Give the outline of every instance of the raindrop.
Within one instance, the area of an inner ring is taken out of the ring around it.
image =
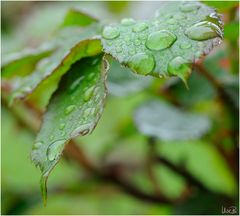
[[[65,114],[67,115],[71,113],[76,107],[75,105],[72,105],[68,106],[65,110]]]
[[[48,147],[47,152],[47,156],[50,161],[52,161],[56,159],[62,152],[62,151],[64,148],[64,142],[65,144],[66,140],[61,139],[63,140],[58,140],[54,142]]]
[[[133,30],[132,28],[133,32],[137,32],[135,33],[140,32],[141,32],[147,29],[148,27],[148,25],[146,23],[142,22],[141,23],[137,23],[133,28]]]
[[[84,100],[85,102],[89,101],[93,94],[95,86],[93,86],[89,88],[85,91],[84,96]]]
[[[189,3],[185,3],[180,6],[180,10],[183,12],[191,12],[199,9],[200,7],[201,6],[193,2],[187,2]]]
[[[155,63],[154,57],[150,54],[143,53],[139,53],[133,56],[132,56],[128,64],[135,72],[143,75],[147,75],[148,74],[154,69]]]
[[[134,19],[130,18],[125,18],[121,20],[121,24],[125,26],[129,26],[135,24],[136,21]]]
[[[70,92],[74,92],[76,90],[80,83],[84,78],[84,76],[82,76],[80,77],[74,81],[71,85],[69,89]]]
[[[177,39],[177,37],[172,33],[166,30],[162,30],[150,34],[147,39],[146,43],[146,47],[151,50],[156,50],[156,51],[165,49],[171,46]]]
[[[43,143],[41,142],[37,142],[33,145],[33,149],[37,149],[40,148]]]
[[[112,39],[117,38],[120,34],[119,29],[116,27],[108,26],[106,27],[105,27],[102,34],[105,39]]]
[[[86,116],[93,115],[95,112],[95,108],[88,108],[84,111],[83,115]]]
[[[185,41],[181,43],[180,46],[181,49],[187,49],[191,48],[192,44],[191,46],[191,43]]]
[[[222,32],[220,28],[216,25],[213,23],[205,21],[204,21],[197,23],[190,27],[185,31],[185,35],[189,37],[191,39],[200,41],[205,40],[211,39],[217,37],[221,37],[222,39]]]
[[[166,21],[168,22],[166,23],[171,24],[176,24],[176,20],[175,20],[172,18]]]
[[[61,123],[59,126],[59,128],[60,130],[64,129],[65,125],[65,123]]]
[[[137,39],[135,41],[134,39],[134,44],[137,46],[141,44],[141,41]]]
[[[92,126],[92,124],[90,123],[85,124],[81,125],[74,130],[73,131],[71,134],[71,137],[75,137],[79,135],[85,135],[89,133]]]
[[[170,75],[174,75],[177,76],[182,79],[186,87],[188,88],[187,85],[186,79],[190,76],[191,70],[191,69],[186,60],[179,56],[171,60],[168,65],[168,72]]]

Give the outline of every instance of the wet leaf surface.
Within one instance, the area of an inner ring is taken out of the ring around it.
[[[106,96],[106,89],[105,85],[106,75],[105,60],[102,60],[102,56],[99,56],[82,60],[76,63],[67,74],[63,76],[58,89],[54,94],[49,104],[46,112],[44,116],[43,122],[32,151],[32,159],[35,165],[40,167],[43,176],[41,181],[43,196],[46,197],[46,180],[50,172],[59,160],[65,145],[71,139],[79,135],[83,136],[92,132],[96,125],[103,111],[103,108]]]
[[[127,66],[137,73],[143,75],[150,75],[158,77],[178,76],[185,82],[191,71],[189,64],[200,58],[201,56],[210,52],[214,46],[220,43],[222,35],[222,22],[219,15],[211,8],[203,4],[196,2],[170,2],[164,4],[155,14],[153,18],[148,21],[136,21],[130,18],[126,19],[122,19],[121,24],[105,26],[102,32],[102,41],[105,52],[110,54],[121,63]]]

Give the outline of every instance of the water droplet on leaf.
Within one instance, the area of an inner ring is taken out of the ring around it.
[[[134,19],[130,18],[125,18],[121,20],[121,24],[125,26],[129,26],[135,24],[136,21]]]
[[[194,2],[187,2],[189,3],[184,3],[181,5],[180,6],[180,10],[183,12],[191,12],[199,9],[200,7],[200,5],[199,5]]]
[[[192,44],[191,46],[191,43],[185,41],[181,43],[180,46],[181,49],[187,49],[191,48]]]
[[[71,85],[69,89],[70,92],[74,92],[79,85],[80,83],[84,78],[84,76],[83,76],[81,77],[80,77],[74,81]]]
[[[89,88],[85,91],[84,96],[84,100],[85,102],[89,101],[93,94],[94,90],[95,87],[93,86]]]
[[[72,137],[75,137],[79,135],[85,135],[89,133],[90,131],[90,129],[92,125],[89,123],[81,125],[79,127],[74,130],[73,131],[71,134]]]
[[[177,76],[182,79],[186,87],[188,88],[187,82],[187,78],[189,77],[191,73],[191,69],[189,65],[186,61],[186,60],[179,56],[171,60],[168,65],[168,73],[171,75]]]
[[[221,37],[222,39],[222,32],[220,28],[216,25],[213,23],[205,21],[204,21],[197,23],[190,27],[185,31],[185,35],[189,37],[191,39],[200,41],[205,40],[211,39],[217,37]]]
[[[44,143],[40,142],[37,142],[33,145],[33,149],[37,149]]]
[[[71,113],[76,107],[75,105],[72,105],[68,106],[65,110],[65,114],[67,115]]]
[[[56,159],[57,159],[58,155],[59,157],[60,155],[61,154],[63,149],[64,149],[64,145],[66,141],[67,140],[65,140],[61,139],[63,140],[58,140],[54,142],[48,147],[47,152],[47,156],[50,161],[52,161]]]
[[[146,47],[151,50],[156,50],[156,51],[165,49],[169,47],[176,41],[177,37],[172,33],[166,30],[162,30],[150,34],[147,39],[146,43]]]
[[[133,30],[132,28],[133,32],[137,32],[135,33],[140,32],[141,32],[148,28],[148,25],[146,23],[142,22],[141,23],[137,23],[133,28]]]
[[[117,38],[120,34],[119,29],[116,27],[108,26],[106,27],[105,27],[102,34],[105,39],[112,39]]]
[[[61,130],[65,127],[65,123],[61,123],[59,126],[60,131]]]
[[[146,75],[150,73],[154,68],[155,64],[155,61],[152,55],[150,54],[143,53],[139,53],[133,56],[132,56],[128,64],[131,69],[137,73],[144,75]]]

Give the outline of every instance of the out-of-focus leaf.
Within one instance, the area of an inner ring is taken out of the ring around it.
[[[232,41],[236,41],[239,37],[239,22],[235,21],[236,22],[231,22],[226,24],[224,27],[224,38],[228,39]]]
[[[222,213],[222,206],[229,206],[229,202],[225,201],[224,197],[219,196],[219,195],[200,192],[201,193],[196,193],[194,194],[188,199],[183,203],[174,207],[173,214],[176,215],[221,215]]]
[[[18,53],[11,54],[3,58],[1,68],[1,72],[2,70],[1,76],[5,78],[10,78],[13,76],[23,76],[28,74],[33,71],[37,62],[43,58],[44,58],[48,56],[53,52],[52,47],[42,47],[39,49],[27,49],[22,51]]]
[[[49,199],[48,204],[44,209],[41,203],[27,210],[24,214],[30,215],[35,214],[50,215],[55,214],[74,215],[78,214],[83,215],[96,215],[100,214],[107,215],[115,215],[116,213],[120,215],[130,214],[131,215],[137,215],[141,214],[148,215],[168,215],[170,212],[170,208],[167,206],[155,204],[154,203],[142,202],[123,193],[119,191],[112,187],[101,186],[101,187],[93,185],[88,191],[78,194],[60,194],[52,195]],[[84,182],[78,182],[86,187],[89,182],[85,180]]]
[[[111,94],[118,96],[126,96],[140,91],[144,89],[150,85],[152,81],[152,77],[143,77],[136,74],[131,73],[130,69],[127,68],[120,65],[117,61],[112,59],[112,60],[110,64],[110,69],[108,79],[108,87]]]
[[[217,151],[211,143],[200,141],[193,141],[183,142],[175,141],[173,142],[162,142],[157,145],[158,151],[160,155],[163,155],[168,158],[176,164],[183,166],[204,184],[209,188],[214,191],[225,194],[230,195],[235,195],[236,191],[236,183],[232,174],[229,168],[224,159]],[[174,150],[172,149],[174,145]]]
[[[88,59],[84,59],[76,63],[67,74],[63,76],[58,89],[51,99],[43,120],[43,122],[32,151],[32,159],[35,165],[40,167],[42,174],[42,179],[41,183],[42,188],[43,198],[46,199],[46,181],[50,172],[60,159],[64,147],[70,139],[79,135],[83,136],[92,132],[96,125],[102,113],[106,95],[106,89],[105,85],[106,75],[106,61],[101,59],[103,56],[100,56]]]
[[[70,38],[63,43],[62,46],[57,49],[52,55],[47,58],[45,58],[37,64],[35,71],[29,76],[21,80],[15,86],[12,96],[12,100],[23,98],[27,96],[40,87],[47,84],[59,79],[62,75],[68,71],[72,64],[73,64],[80,59],[84,57],[93,56],[98,54],[102,52],[101,44],[99,40],[92,37],[96,35],[97,26],[94,25],[89,27],[86,31],[82,32],[77,31],[80,37],[74,37]],[[71,32],[74,34],[75,31]],[[71,29],[68,30],[71,31]]]
[[[1,186],[6,190],[12,191],[15,193],[25,194],[30,193],[34,193],[34,199],[37,198],[40,202],[40,197],[37,192],[39,189],[39,182],[38,180],[40,176],[36,169],[29,161],[29,153],[33,142],[35,138],[33,134],[24,128],[21,127],[15,117],[9,111],[2,107],[1,119],[4,126],[1,130],[2,151],[4,152],[1,159],[1,169],[2,173]],[[79,169],[74,166],[69,166],[65,161],[61,161],[56,168],[53,173],[49,182],[49,186],[50,190],[60,185],[63,186],[67,186],[72,183],[76,181],[77,177],[79,177]],[[30,112],[18,106],[19,112],[24,113],[24,118],[29,119],[29,123],[33,118]],[[31,178],[26,178],[31,172]],[[28,118],[26,115],[29,114]]]
[[[224,12],[228,11],[234,7],[236,7],[240,4],[239,3],[238,1],[204,1],[204,4],[206,4],[212,7],[214,7],[218,9],[218,11],[223,12]]]
[[[170,88],[171,93],[175,96],[180,103],[189,106],[195,105],[202,102],[212,100],[214,99],[216,95],[216,91],[215,90],[209,82],[209,81],[197,72],[195,71],[194,70],[191,76],[188,81],[188,83],[189,91],[186,91],[185,87],[179,82],[173,83]]]
[[[192,113],[184,112],[166,103],[158,100],[152,100],[144,103],[136,110],[135,114],[135,118],[134,118],[136,126],[140,132],[148,136],[152,136],[160,139],[161,140],[187,140],[202,137],[210,128],[211,124],[210,120],[206,117],[201,115]]]
[[[127,65],[135,72],[142,75],[150,75],[158,77],[174,76],[178,76],[185,82],[191,71],[189,64],[200,58],[201,55],[209,53],[212,48],[220,43],[222,35],[222,22],[219,16],[213,9],[198,2],[168,2],[161,7],[156,13],[154,18],[143,22],[130,19],[122,19],[121,24],[108,26],[103,29],[102,36],[102,41],[105,52],[110,54],[122,64]]]
[[[80,26],[82,27],[87,26],[93,23],[97,22],[99,21],[95,18],[79,10],[73,8],[69,10],[65,17],[63,22],[62,27],[71,26]]]

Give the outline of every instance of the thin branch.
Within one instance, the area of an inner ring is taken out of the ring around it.
[[[170,161],[165,158],[161,156],[157,156],[159,157],[156,157],[156,161],[166,166],[181,176],[189,183],[193,186],[194,186],[200,189],[201,190],[205,191],[209,193],[212,193],[203,183],[196,178],[189,172],[183,168],[177,165],[176,165]]]

